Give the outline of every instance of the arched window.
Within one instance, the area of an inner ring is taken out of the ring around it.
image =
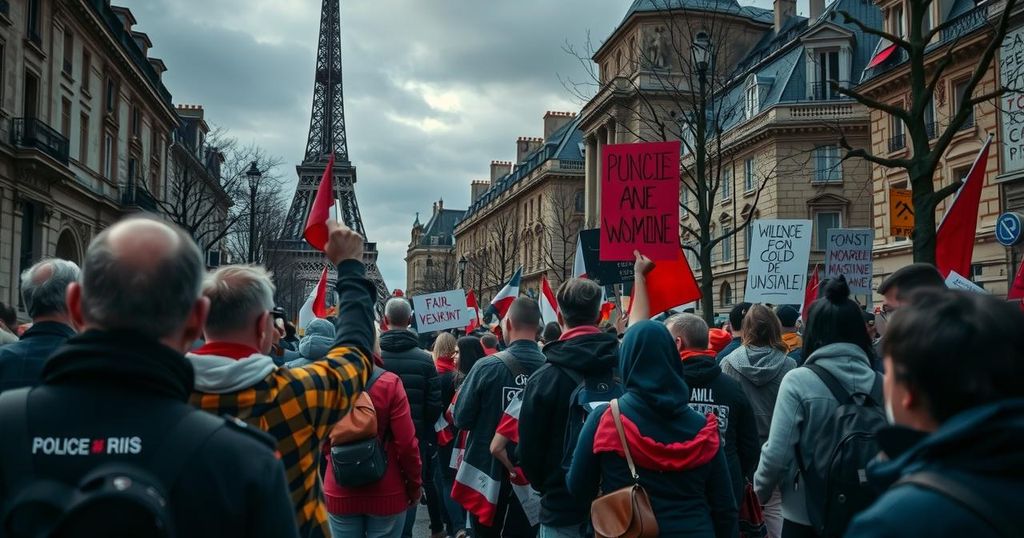
[[[759,112],[759,89],[757,77],[755,74],[751,74],[747,79],[745,86],[744,97],[744,114],[747,119],[751,118]]]
[[[733,301],[733,294],[731,286],[728,282],[723,282],[720,288],[720,293],[719,302],[720,306],[727,306],[732,305]]]

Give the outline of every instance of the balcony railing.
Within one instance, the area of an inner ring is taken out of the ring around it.
[[[12,123],[12,144],[18,147],[37,149],[66,165],[69,163],[69,140],[53,128],[36,118],[13,118]]]
[[[951,21],[949,26],[942,29],[940,33],[941,42],[944,43],[957,39],[983,26],[988,21],[989,7],[989,3],[984,3],[958,16]]]
[[[849,99],[849,97],[842,94],[832,86],[832,82],[817,82],[811,84],[811,92],[807,99],[815,101],[836,100],[842,100]],[[841,85],[845,85],[846,83],[839,82]]]
[[[143,211],[154,212],[158,212],[158,205],[154,197],[148,192],[133,181],[121,185],[121,204],[130,208],[137,208]]]
[[[901,134],[894,136],[889,139],[889,151],[892,152],[898,151],[904,149],[906,145],[905,142],[905,134]]]

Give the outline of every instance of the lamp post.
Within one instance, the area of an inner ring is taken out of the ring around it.
[[[465,273],[469,262],[463,254],[458,262],[459,274],[460,274],[459,281],[459,287],[464,289],[465,285]]]
[[[695,176],[695,189],[702,208],[707,201],[709,207],[713,202],[709,195],[712,185],[707,173],[707,132],[708,110],[708,73],[711,61],[712,45],[709,35],[705,32],[698,32],[691,43],[692,65],[697,70],[698,84],[698,101],[693,120],[694,133],[693,144]],[[706,300],[701,303],[704,320],[710,320],[713,316],[712,294],[710,289],[713,281],[702,274],[702,291]],[[707,226],[701,226],[699,240],[701,245],[708,245],[711,240],[710,231]],[[700,261],[702,269],[710,266],[710,250],[701,248]]]
[[[252,264],[256,262],[255,258],[256,236],[255,224],[256,218],[256,202],[257,192],[262,175],[257,166],[256,161],[252,161],[249,169],[246,173],[249,187],[250,200],[249,211],[249,249],[248,263]]]

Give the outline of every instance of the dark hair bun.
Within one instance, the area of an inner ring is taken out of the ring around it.
[[[825,296],[830,303],[835,304],[841,304],[848,300],[851,292],[847,282],[844,276],[841,275],[836,278],[830,279],[825,288]]]

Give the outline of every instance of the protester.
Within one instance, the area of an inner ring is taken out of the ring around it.
[[[877,375],[870,363],[871,343],[864,329],[860,306],[849,298],[850,290],[843,276],[828,281],[824,298],[814,302],[810,309],[804,336],[805,367],[789,372],[782,381],[772,417],[770,432],[763,448],[754,483],[757,496],[764,504],[780,490],[782,495],[783,537],[817,536],[808,511],[824,512],[825,499],[810,494],[806,485],[808,474],[814,472],[819,443],[829,441],[821,438],[825,423],[835,420],[834,415],[841,402],[834,397],[822,378],[808,367],[815,366],[824,369],[849,393],[871,394]]]
[[[554,321],[546,324],[543,330],[541,339],[542,343],[546,345],[558,341],[561,337],[562,333],[562,329],[559,322]]]
[[[780,305],[775,311],[781,325],[783,342],[789,349],[788,356],[794,359],[798,365],[803,363],[802,353],[803,341],[796,327],[800,314],[797,308],[791,305]]]
[[[447,332],[442,332],[437,336],[433,346],[432,357],[437,373],[443,378],[446,374],[450,374],[447,379],[453,380],[457,368],[455,364],[458,350],[455,336]],[[445,408],[445,402],[444,391],[442,391],[442,408]],[[451,394],[448,394],[447,403],[450,403],[450,398]],[[453,384],[450,380],[448,383],[453,390]]]
[[[424,497],[430,517],[430,527],[434,537],[444,535],[444,519],[439,494],[433,480],[434,467],[437,463],[435,424],[443,409],[440,382],[437,369],[429,353],[419,348],[420,343],[416,334],[409,329],[413,319],[411,305],[405,298],[395,297],[388,300],[385,306],[385,320],[389,329],[381,335],[381,345],[384,368],[400,377],[407,395],[419,445],[422,465],[422,481],[425,491]],[[416,518],[417,505],[413,505],[408,511],[402,536],[409,538]]]
[[[767,441],[778,394],[783,377],[796,366],[796,362],[785,354],[790,350],[782,340],[780,322],[773,312],[766,306],[758,304],[751,306],[743,321],[742,346],[727,356],[721,363],[722,371],[740,383],[752,406],[760,443]],[[769,532],[776,536],[780,535],[782,524],[781,497],[777,491],[769,500],[762,499],[765,519]]]
[[[374,287],[366,278],[362,260],[363,240],[359,234],[336,222],[328,221],[330,234],[326,249],[327,258],[338,268],[337,289],[342,307],[338,315],[337,341],[326,357],[307,366],[290,369],[277,367],[268,354],[274,342],[279,339],[272,314],[274,287],[267,272],[258,266],[224,266],[207,276],[203,291],[210,303],[210,313],[205,326],[206,344],[187,355],[195,372],[195,390],[191,403],[207,411],[235,416],[253,426],[262,428],[276,439],[281,461],[289,477],[290,492],[301,536],[329,536],[327,513],[316,483],[320,449],[332,426],[347,413],[369,374],[374,337],[373,318]]]
[[[269,354],[276,365],[281,366],[291,362],[302,358],[298,352],[290,348],[285,341],[286,333],[286,315],[283,307],[274,307],[271,311],[274,330],[272,334],[273,338]]]
[[[704,320],[694,314],[676,314],[664,322],[673,338],[683,363],[683,377],[690,390],[689,406],[702,415],[713,414],[717,417],[732,480],[734,497],[738,501],[742,498],[747,481],[751,480],[758,462],[760,447],[757,428],[749,399],[737,381],[723,374],[715,358],[714,350],[708,348],[708,328]]]
[[[4,303],[0,302],[0,346],[12,343],[18,341],[19,337],[15,334],[17,327],[17,315],[15,309],[11,306]]]
[[[488,356],[492,355],[498,352],[499,340],[495,334],[487,332],[481,338],[481,343],[485,351],[485,355]]]
[[[873,369],[884,374],[884,365],[881,353],[881,340],[876,325],[876,320],[877,316],[874,313],[863,310],[861,312],[867,334],[872,346],[872,352],[870,357]]]
[[[710,328],[708,332],[709,348],[715,351],[716,361],[717,359],[717,355],[723,351],[729,344],[732,340],[732,335],[724,329],[718,328]]]
[[[736,304],[730,311],[729,316],[729,330],[732,336],[731,342],[721,351],[717,354],[716,359],[720,362],[726,357],[742,345],[742,331],[743,321],[752,304],[744,302]]]
[[[689,390],[683,378],[683,367],[669,334],[662,324],[650,320],[630,324],[619,350],[619,366],[627,391],[618,401],[625,435],[642,486],[649,497],[661,536],[682,537],[735,537],[738,532],[738,515],[727,463],[714,413],[704,416],[687,406]],[[566,478],[569,491],[579,500],[590,503],[602,492],[607,493],[634,484],[609,407],[603,406],[591,413],[583,428]]]
[[[1017,306],[983,294],[932,289],[916,292],[891,321],[884,346],[886,376],[884,389],[891,429],[883,429],[877,436],[886,458],[867,470],[870,480],[881,488],[890,488],[873,505],[854,520],[846,535],[851,538],[886,536],[964,536],[989,538],[1024,535],[1019,516],[1024,508],[1024,360],[1024,316]]]
[[[210,303],[200,295],[204,263],[199,247],[182,231],[159,220],[134,216],[100,232],[87,249],[80,282],[72,282],[67,288],[67,311],[72,322],[86,331],[68,341],[44,366],[42,383],[31,391],[11,391],[0,395],[1,464],[0,498],[13,504],[18,492],[4,489],[24,479],[37,486],[41,480],[54,480],[72,487],[87,474],[108,463],[120,463],[120,477],[134,467],[165,479],[151,485],[164,490],[166,503],[158,511],[169,513],[177,537],[298,537],[294,511],[288,499],[284,469],[273,453],[273,441],[263,433],[239,423],[196,411],[186,403],[194,383],[192,368],[182,355],[201,333]],[[129,499],[142,497],[137,483],[120,478],[121,492],[109,486],[78,491],[88,500],[102,494],[109,508],[107,516],[93,519],[91,527],[72,534],[78,536],[150,536],[166,530],[128,527],[135,521],[114,508]],[[85,439],[93,442],[75,457],[65,450],[29,451],[34,439]],[[21,521],[23,535],[40,536],[51,534],[26,527],[31,523],[51,526],[56,522],[52,511],[45,512],[44,521],[31,522],[31,509]],[[11,419],[10,408],[20,402],[25,407]],[[17,432],[23,428],[25,438],[17,439]],[[115,477],[104,475],[109,484]]]
[[[285,320],[285,336],[281,341],[281,346],[286,349],[293,351],[298,351],[298,347],[300,343],[300,339],[297,334],[297,328],[291,321]],[[333,323],[330,324],[333,328]]]
[[[600,331],[598,327],[602,302],[602,290],[598,284],[586,279],[569,279],[557,290],[558,324],[562,329],[561,337],[543,347],[547,363],[529,378],[523,397],[519,420],[519,442],[517,451],[524,474],[535,489],[541,494],[540,537],[579,537],[584,535],[588,523],[589,505],[573,498],[565,485],[563,462],[565,455],[565,431],[570,412],[572,394],[586,378],[604,377],[610,379],[617,362],[618,337],[614,334]]]
[[[513,493],[508,475],[501,463],[490,454],[490,444],[504,410],[514,395],[525,387],[527,378],[544,363],[545,358],[534,340],[540,321],[540,310],[536,301],[526,297],[519,297],[513,301],[502,323],[502,334],[508,346],[506,350],[481,360],[474,365],[462,386],[455,404],[454,417],[456,428],[469,431],[465,458],[458,471],[453,495],[471,514],[473,532],[476,538],[492,536],[519,537],[536,535]]]
[[[33,323],[32,327],[25,331],[20,340],[0,347],[0,392],[16,388],[36,385],[41,382],[45,361],[75,333],[67,307],[66,292],[69,284],[79,281],[80,268],[72,262],[51,257],[36,263],[21,274],[21,288],[23,304]]]
[[[297,350],[302,358],[286,363],[287,368],[302,367],[323,359],[333,347],[336,337],[335,326],[324,319],[313,319],[307,326],[304,335],[298,344]]]
[[[324,457],[327,467],[324,473],[324,495],[329,513],[330,530],[335,538],[398,538],[403,533],[405,519],[409,507],[419,502],[422,490],[422,473],[418,443],[410,413],[410,407],[400,378],[393,373],[384,371],[381,366],[374,366],[379,372],[373,382],[368,392],[376,417],[377,438],[386,455],[386,468],[384,476],[378,481],[359,487],[346,487],[338,485],[335,479],[332,457]]]
[[[881,315],[876,318],[876,327],[880,336],[884,339],[887,324],[890,317],[906,302],[913,292],[919,289],[946,289],[943,277],[933,265],[925,263],[916,263],[900,268],[884,279],[876,291],[885,298],[880,310]]]

